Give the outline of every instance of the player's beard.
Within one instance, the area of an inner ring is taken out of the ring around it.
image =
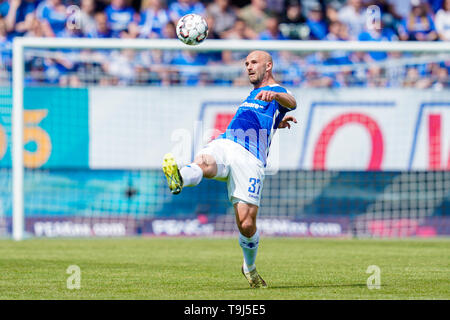
[[[261,83],[264,78],[264,73],[259,74],[257,73],[248,76],[249,78],[250,83],[254,85],[257,85]],[[255,75],[257,76],[252,78],[252,76],[255,76]]]

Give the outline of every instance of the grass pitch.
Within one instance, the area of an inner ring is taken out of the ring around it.
[[[257,259],[258,270],[270,287],[266,289],[250,289],[240,271],[242,255],[237,239],[172,238],[80,239],[33,239],[17,243],[9,240],[0,240],[0,299],[256,299],[450,299],[450,239],[410,240],[373,240],[274,238],[262,237]],[[81,289],[67,290],[67,269],[72,264],[81,268]],[[381,270],[381,288],[369,290],[366,283],[369,276],[366,272],[369,265],[377,265]]]

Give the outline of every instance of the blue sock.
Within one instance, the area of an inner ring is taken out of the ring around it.
[[[244,259],[244,272],[248,272],[253,270],[256,268],[255,263],[259,241],[259,234],[258,229],[255,234],[252,237],[248,238],[241,234],[239,234],[239,243],[243,251]]]

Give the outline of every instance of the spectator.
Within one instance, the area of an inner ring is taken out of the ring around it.
[[[392,30],[397,30],[399,25],[403,19],[403,17],[398,13],[397,12],[395,6],[391,4],[388,0],[371,0],[365,4],[368,6],[376,5],[380,9],[381,17],[381,21],[383,21],[384,25],[384,27],[389,28]],[[410,0],[406,0],[404,1],[408,1]]]
[[[382,15],[382,16],[386,15],[390,15],[393,19],[398,20],[403,20],[403,16],[398,13],[395,6],[387,0],[368,0],[370,1],[366,2],[366,6],[370,6],[374,5],[378,7],[379,8]],[[404,2],[408,2],[410,0],[404,0]]]
[[[410,88],[420,88],[422,89],[427,88],[431,86],[431,80],[426,78],[420,78],[420,74],[418,69],[414,67],[412,67],[407,70],[407,72],[406,76],[403,82],[403,87]]]
[[[336,86],[339,87],[351,87],[362,86],[363,83],[357,79],[354,75],[352,70],[351,67],[342,67],[340,71],[336,75]]]
[[[367,81],[366,86],[370,88],[375,88],[379,87],[383,88],[387,86],[387,80],[381,67],[377,65],[371,65],[367,70]]]
[[[205,8],[203,4],[198,0],[178,0],[170,5],[169,12],[169,16],[172,21],[176,25],[179,19],[185,15],[192,13],[202,15],[205,13]]]
[[[176,28],[176,27],[173,22],[169,21],[165,26],[162,32],[162,37],[166,39],[177,39]],[[171,51],[173,50],[168,51],[161,51],[162,59],[164,59],[165,63],[169,64],[170,61],[177,55],[177,51]]]
[[[343,41],[348,40],[348,35],[346,31],[346,26],[339,21],[333,21],[329,26],[329,31],[324,40],[335,41]],[[346,64],[351,64],[351,61],[349,59],[349,55],[347,51],[341,50],[330,52],[330,56],[329,60],[330,64],[335,64],[339,65]]]
[[[68,23],[67,22],[65,29],[60,32],[56,35],[57,37],[66,38],[79,38],[83,37],[82,29],[81,28],[77,28],[72,26]]]
[[[327,25],[323,18],[322,9],[321,4],[317,3],[311,7],[309,13],[308,12],[307,25],[310,29],[309,38],[312,40],[322,40],[326,37],[327,33]]]
[[[439,72],[439,69],[442,67],[438,64],[440,63],[428,63],[426,66],[425,76],[427,77],[433,82],[437,80]]]
[[[436,12],[440,10],[443,7],[445,0],[428,0],[428,4],[432,12]]]
[[[256,39],[258,36],[253,30],[249,28],[244,20],[238,18],[235,23],[232,29],[228,30],[228,31],[223,33],[222,36],[225,39]]]
[[[126,31],[122,31],[120,34],[120,38],[134,39],[139,37],[140,33],[140,29],[137,23],[133,22],[132,22],[128,24],[128,27]]]
[[[283,0],[266,0],[267,2],[267,10],[272,14],[276,14],[274,15],[280,16],[285,9],[285,1]]]
[[[330,2],[326,5],[325,14],[325,18],[328,25],[332,23],[332,22],[336,22],[339,21],[340,23],[339,16],[339,10],[341,7],[340,3],[338,1],[334,0],[335,1]]]
[[[389,67],[385,69],[386,77],[389,79],[388,84],[389,87],[401,87],[404,79],[406,75],[407,69],[404,64],[398,63],[393,63],[389,65]],[[389,56],[393,60],[402,58],[403,53],[399,52],[391,52]]]
[[[375,24],[370,28],[368,30],[364,31],[359,34],[358,39],[360,41],[395,41],[399,39],[392,29],[385,27],[382,21],[381,20],[379,24]]]
[[[60,78],[67,76],[70,72],[74,66],[72,62],[68,59],[63,56],[61,56],[56,52],[57,58],[44,58],[44,64],[43,62],[44,72],[45,78],[44,79],[46,83],[55,84],[59,84]]]
[[[286,9],[281,19],[280,24],[280,30],[284,36],[293,40],[306,39],[308,35],[308,29],[306,25],[306,19],[302,12],[302,6],[300,0],[287,0],[285,3]]]
[[[334,80],[330,75],[326,74],[321,75],[315,66],[309,66],[306,71],[305,74],[303,84],[302,86],[308,88],[328,88],[333,86],[335,81]]]
[[[207,8],[207,17],[212,17],[214,20],[215,31],[219,34],[232,28],[235,22],[237,17],[235,11],[230,7],[229,0],[214,0],[214,2],[210,4]]]
[[[259,39],[264,40],[287,40],[287,39],[279,30],[279,21],[277,17],[273,16],[269,17],[266,21],[266,29],[262,32],[260,33],[259,38]]]
[[[402,25],[399,29],[399,36],[401,40],[433,41],[437,39],[438,35],[435,28],[432,17],[429,15],[427,13],[425,5],[419,0],[411,0],[412,10],[408,17],[404,20]]]
[[[246,25],[256,33],[259,34],[264,30],[266,25],[266,21],[269,17],[269,16],[266,10],[267,6],[266,0],[251,0],[251,3],[240,10],[238,15],[241,19],[245,21]]]
[[[80,15],[81,27],[82,33],[86,36],[95,30],[96,24],[94,16],[96,7],[96,4],[94,0],[81,0],[81,10]]]
[[[101,63],[98,61],[102,61],[99,59],[107,60],[106,56],[110,54],[108,50],[104,56],[101,52],[93,52],[88,49],[86,50],[82,50],[79,54],[82,62],[79,62],[76,67],[76,72],[80,81],[86,85],[91,85],[97,84],[101,81],[99,80],[105,75]],[[93,59],[92,54],[95,58]],[[92,60],[97,60],[95,62]]]
[[[448,69],[446,68],[440,67],[437,74],[437,77],[433,83],[432,86],[433,89],[437,90],[441,90],[449,88],[450,86],[449,76]]]
[[[204,14],[209,26],[209,39],[264,39],[268,40],[297,39],[308,39],[338,41],[352,40],[365,41],[394,41],[398,38],[394,31],[398,32],[402,40],[450,40],[450,0],[325,0],[251,0],[251,4],[238,11],[232,7],[230,0],[207,0],[202,3],[209,3],[206,11],[200,0],[170,0],[170,12],[165,6],[165,0],[142,0],[140,18],[130,5],[131,0],[63,0],[0,0],[0,69],[3,73],[11,68],[11,41],[14,36],[38,37],[42,36],[108,38],[112,36],[126,38],[176,38],[175,25],[181,15],[189,13]],[[226,85],[248,84],[245,73],[239,78],[244,53],[239,51],[229,51],[188,54],[176,51],[140,50],[95,50],[95,56],[87,49],[88,58],[80,57],[81,51],[63,49],[60,56],[54,54],[44,59],[35,57],[27,60],[27,81],[44,81],[62,86],[77,86],[97,83],[109,85],[135,83],[162,85],[176,84],[201,85],[207,84]],[[449,88],[450,61],[416,62],[401,59],[393,65],[387,67],[371,63],[387,59],[385,52],[346,52],[341,50],[332,52],[317,52],[309,57],[288,52],[273,53],[273,59],[279,67],[275,72],[282,83],[301,86],[320,87],[362,86],[373,87],[400,86],[445,90]],[[382,12],[381,26],[373,28],[366,26],[366,16],[364,8],[369,5],[377,5]],[[79,4],[81,8],[81,30],[69,28],[72,12],[67,12],[66,4]],[[280,12],[280,3],[285,5],[280,21],[271,15],[272,11]],[[218,72],[205,73],[203,65],[214,65]],[[392,53],[388,56],[397,58],[408,57],[406,53]],[[399,13],[407,7],[412,7],[403,18]],[[227,65],[226,72],[216,66]],[[119,26],[118,31],[111,31],[113,25]],[[307,18],[302,13],[302,8],[306,8]],[[172,22],[172,15],[177,15],[176,19]],[[94,74],[90,79],[84,75]],[[107,5],[107,9],[96,13]],[[96,69],[91,69],[97,62]]]
[[[106,13],[102,12],[99,12],[94,15],[95,22],[96,24],[94,30],[90,33],[89,33],[88,37],[93,38],[110,38],[114,35],[109,27],[109,24],[108,19]]]
[[[28,30],[24,35],[24,36],[29,37],[44,37],[44,30],[41,21],[33,14],[31,14],[26,17],[25,23],[27,24],[27,30]]]
[[[206,22],[208,26],[208,34],[207,39],[221,39],[221,38],[220,34],[216,31],[216,21],[213,16],[209,15],[207,15],[205,19]]]
[[[124,49],[120,51],[115,51],[110,54],[110,59],[104,66],[107,72],[114,77],[118,84],[127,84],[131,83],[136,79],[137,75],[135,65],[136,67],[136,62],[135,57],[136,51],[131,49]]]
[[[205,19],[208,25],[208,39],[221,39],[220,35],[216,32],[216,22],[213,16],[211,15],[207,15]],[[221,64],[222,57],[222,53],[219,51],[212,51],[208,52],[204,52],[200,54],[205,55],[210,65],[211,64]]]
[[[149,79],[148,83],[153,84],[158,84],[164,86],[171,84],[171,76],[172,74],[176,75],[176,72],[169,67],[170,61],[174,58],[172,50],[171,53],[173,55],[169,55],[165,52],[160,50],[155,50],[147,51],[141,51],[140,57],[140,61],[143,66],[147,66],[148,75]],[[169,24],[173,24],[170,21]]]
[[[350,57],[351,62],[354,64],[361,64],[366,62],[365,56],[365,52],[355,51],[353,52],[351,52]]]
[[[0,18],[0,51],[4,52],[3,51],[5,46],[5,43],[9,42],[7,30],[7,26],[5,20],[2,18]]]
[[[411,11],[411,1],[409,0],[400,0],[402,1],[396,0],[388,0],[389,4],[392,5],[393,9],[398,13],[402,20],[408,16]]]
[[[163,37],[163,31],[166,24],[170,21],[168,12],[163,6],[161,0],[144,0],[142,4],[142,8],[141,19],[139,24],[140,32],[140,37],[153,38],[159,38]]]
[[[118,37],[123,32],[127,32],[129,24],[136,20],[135,17],[135,11],[132,7],[127,4],[127,0],[111,0],[111,4],[107,7],[106,6],[105,12],[107,16],[108,22],[112,31],[114,37]]]
[[[7,30],[6,23],[4,19],[0,18],[0,82],[9,80],[8,74],[12,68],[12,45],[11,40],[8,36]],[[10,83],[7,83],[6,86],[10,86]]]
[[[367,56],[365,52],[362,52],[356,51],[349,54],[349,58],[350,62],[354,65],[352,74],[354,83],[355,83],[359,86],[365,86],[367,79],[366,69],[365,65],[367,64]]]
[[[81,20],[77,20],[77,18],[74,18],[74,15],[80,14],[79,18],[83,17],[82,12],[77,9],[73,9],[73,7],[68,7],[67,10],[67,17],[68,17],[66,22],[65,27],[62,31],[56,34],[57,37],[68,38],[79,38],[84,37],[83,28],[83,21]],[[85,3],[85,9],[88,8],[89,4]]]
[[[276,62],[278,66],[274,71],[275,75],[281,80],[282,84],[292,86],[299,86],[302,80],[302,69],[298,63],[298,57],[295,53],[287,51],[280,51],[277,58]]]
[[[344,34],[342,31],[343,28],[345,28],[345,25],[339,21],[335,21],[330,23],[327,35],[325,36],[324,40],[335,41],[349,40],[348,39],[348,38],[344,36]]]
[[[176,39],[177,37],[176,31],[176,27],[174,23],[170,21],[164,26],[164,28],[162,32],[162,37],[168,39]]]
[[[364,30],[366,22],[366,16],[365,11],[362,4],[362,0],[347,0],[347,5],[339,10],[338,15],[340,21],[347,25],[349,34],[351,40],[356,40],[359,34]]]
[[[38,6],[36,10],[36,14],[37,18],[41,21],[45,37],[54,37],[65,29],[67,16],[67,10],[65,5],[61,3],[61,0],[43,0]]]
[[[235,23],[232,29],[229,30],[221,36],[225,39],[256,39],[258,35],[246,25],[245,21],[238,18]],[[246,57],[246,53],[242,52],[234,51],[222,51],[222,59],[224,64],[231,65],[235,64]]]
[[[442,4],[442,8],[438,11],[435,18],[435,22],[436,30],[439,36],[439,39],[443,41],[450,41],[450,0],[444,0],[444,3]]]
[[[369,30],[361,32],[358,38],[359,41],[393,41],[398,40],[398,38],[393,31],[389,28],[385,28],[381,20],[379,24],[374,24]],[[369,59],[373,61],[378,61],[385,60],[388,56],[386,52],[369,52],[368,55]]]
[[[0,17],[3,17],[6,29],[6,30],[10,35],[11,37],[16,36],[23,36],[27,30],[27,26],[25,22],[26,16],[34,12],[36,5],[35,0],[9,0],[11,1],[6,1],[0,4]]]
[[[207,64],[207,60],[205,56],[193,51],[182,51],[172,60],[171,64],[180,67],[180,76],[181,84],[186,85],[197,85],[199,81],[200,72],[198,67],[203,66]],[[197,66],[197,68],[192,68],[192,66]]]

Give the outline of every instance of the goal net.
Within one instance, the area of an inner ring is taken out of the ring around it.
[[[0,92],[1,117],[0,144],[1,186],[0,233],[14,235],[15,240],[30,236],[60,237],[151,235],[226,235],[237,232],[233,210],[228,200],[226,183],[205,179],[196,188],[185,188],[179,196],[169,193],[161,167],[163,155],[173,151],[180,166],[188,164],[203,145],[224,131],[238,107],[252,89],[246,76],[243,60],[252,49],[265,49],[273,55],[275,78],[296,96],[299,107],[291,113],[299,122],[290,129],[279,129],[272,143],[258,218],[258,228],[263,234],[286,236],[430,236],[450,234],[450,93],[449,89],[450,51],[443,43],[390,43],[282,41],[236,41],[209,40],[196,47],[185,46],[176,40],[18,39],[14,42],[13,68],[3,68]]]

